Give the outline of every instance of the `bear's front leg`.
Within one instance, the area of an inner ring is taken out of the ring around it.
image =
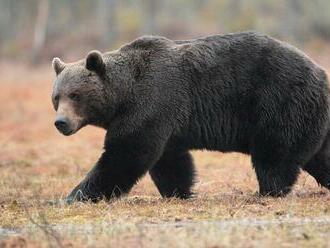
[[[114,142],[106,142],[104,152],[93,169],[89,172],[84,180],[74,188],[65,201],[69,203],[76,201],[89,201],[96,202],[102,199],[108,200],[114,197],[119,197],[123,194],[128,193],[140,177],[144,175],[148,170],[159,158],[163,151],[163,145],[147,136],[149,140],[142,140],[137,137],[132,137]]]

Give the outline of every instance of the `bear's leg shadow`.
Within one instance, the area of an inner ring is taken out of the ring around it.
[[[293,186],[297,179],[298,175],[300,171],[299,162],[295,160],[295,158],[291,157],[288,147],[275,140],[282,140],[280,139],[272,139],[271,137],[263,138],[266,137],[261,135],[257,140],[254,145],[253,149],[251,153],[253,166],[254,166],[259,184],[259,194],[262,196],[266,196],[279,197],[284,196],[290,192]]]
[[[162,197],[177,197],[183,199],[188,198],[192,196],[192,191],[191,189],[194,183],[195,174],[195,170],[192,157],[188,151],[183,152],[165,153],[160,159],[149,171],[151,177],[158,189]]]
[[[306,171],[312,176],[313,176],[320,185],[330,190],[330,135],[329,132],[322,146],[318,152],[313,156],[311,160],[304,165],[303,168]]]

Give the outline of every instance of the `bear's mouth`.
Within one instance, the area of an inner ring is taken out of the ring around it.
[[[83,125],[81,124],[80,124],[75,128],[70,128],[62,130],[59,130],[59,132],[65,136],[69,136],[74,134],[81,129]]]
[[[69,136],[77,132],[82,126],[83,125],[79,125],[75,128],[71,128],[73,127],[68,126],[61,128],[62,127],[57,127],[57,130],[62,134],[65,136]]]
[[[63,135],[68,136],[69,136],[75,133],[75,131],[73,130],[70,130],[66,131],[60,131]]]

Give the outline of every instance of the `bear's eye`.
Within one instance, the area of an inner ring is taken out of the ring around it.
[[[70,99],[74,101],[79,101],[80,100],[80,96],[76,93],[71,93],[69,96]]]
[[[54,98],[55,102],[58,102],[59,98],[59,95],[56,95]]]

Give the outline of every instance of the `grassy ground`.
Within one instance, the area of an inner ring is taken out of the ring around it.
[[[60,201],[83,177],[101,153],[104,131],[89,126],[70,138],[62,136],[53,127],[54,113],[51,106],[50,95],[53,75],[49,68],[28,71],[25,67],[0,64],[0,215],[0,247],[48,246],[81,247],[91,246],[106,247],[125,247],[129,246],[146,247],[226,247],[230,246],[245,247],[281,246],[286,247],[300,246],[330,247],[330,193],[320,188],[309,175],[302,173],[294,190],[287,198],[276,199],[256,197],[257,183],[249,157],[238,154],[227,154],[204,152],[193,152],[198,172],[198,181],[195,187],[197,194],[195,199],[184,201],[173,199],[167,200],[161,199],[148,175],[138,183],[128,197],[109,203],[64,205]]]

